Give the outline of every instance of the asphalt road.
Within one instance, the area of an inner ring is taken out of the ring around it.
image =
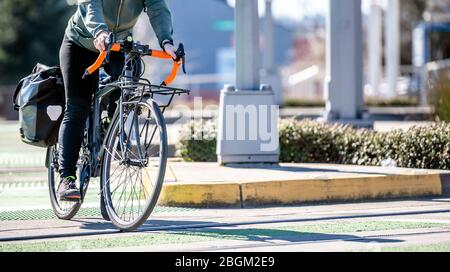
[[[0,251],[296,251],[450,251],[450,199],[423,199],[386,202],[326,205],[253,209],[199,209],[158,207],[143,227],[132,233],[120,233],[108,222],[101,220],[94,203],[88,204],[73,221],[63,221],[54,219],[49,208],[32,206],[16,209],[12,206],[0,210]]]

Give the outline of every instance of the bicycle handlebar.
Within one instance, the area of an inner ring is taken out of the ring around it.
[[[178,73],[180,66],[183,66],[184,73],[186,73],[184,68],[185,62],[185,57],[184,48],[183,44],[180,44],[176,52],[177,59],[173,59],[170,55],[165,52],[160,50],[148,49],[148,47],[144,47],[145,49],[144,51],[141,47],[138,53],[142,55],[162,59],[169,59],[173,60],[173,65],[172,70],[168,77],[161,83],[161,86],[166,86],[172,83],[176,77]],[[90,66],[86,69],[84,74],[82,77],[84,80],[87,76],[91,75],[101,67],[106,58],[110,51],[119,52],[125,50],[124,46],[120,43],[114,43],[109,46],[107,50],[100,53],[96,61]]]

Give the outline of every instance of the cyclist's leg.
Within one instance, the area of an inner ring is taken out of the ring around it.
[[[59,132],[59,159],[60,173],[62,178],[76,175],[76,166],[82,141],[85,123],[89,113],[93,93],[96,89],[98,84],[98,72],[84,79],[81,78],[86,68],[96,60],[98,54],[81,47],[70,41],[65,37],[60,50],[60,64],[65,85],[66,107],[63,120]]]
[[[122,52],[116,52],[112,51],[114,52],[110,52],[109,58],[109,62],[104,64],[104,71],[110,76],[116,80],[121,76],[124,64],[125,58],[124,53]]]
[[[125,57],[124,53],[120,52],[110,52],[109,63],[105,64],[104,67],[105,72],[115,80],[117,80],[122,74],[123,69],[124,65]],[[110,94],[110,95],[107,99],[107,104],[106,109],[109,117],[111,120],[113,116],[117,107],[117,102],[120,97],[120,90],[118,89]]]

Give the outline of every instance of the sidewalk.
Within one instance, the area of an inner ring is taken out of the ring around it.
[[[254,207],[272,205],[289,205],[316,202],[338,202],[433,196],[442,196],[448,184],[450,172],[446,171],[372,167],[316,164],[242,165],[235,165],[222,167],[215,163],[197,163],[169,162],[166,174],[166,182],[160,197],[160,204],[168,206],[215,207]]]

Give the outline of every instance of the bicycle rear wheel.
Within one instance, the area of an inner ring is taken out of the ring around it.
[[[107,212],[112,223],[118,228],[125,231],[133,231],[146,221],[156,205],[163,184],[167,160],[167,134],[164,119],[159,107],[151,98],[144,98],[141,103],[139,97],[125,106],[123,117],[124,136],[121,138],[121,117],[116,118],[111,128],[111,133],[107,142],[101,176],[103,186],[102,190],[105,201]]]
[[[70,220],[76,215],[79,210],[81,206],[81,202],[61,201],[58,197],[56,192],[60,181],[60,175],[58,171],[59,167],[58,166],[58,145],[48,147],[47,154],[48,181],[49,183],[49,191],[51,203],[54,213],[59,219],[66,220]]]

